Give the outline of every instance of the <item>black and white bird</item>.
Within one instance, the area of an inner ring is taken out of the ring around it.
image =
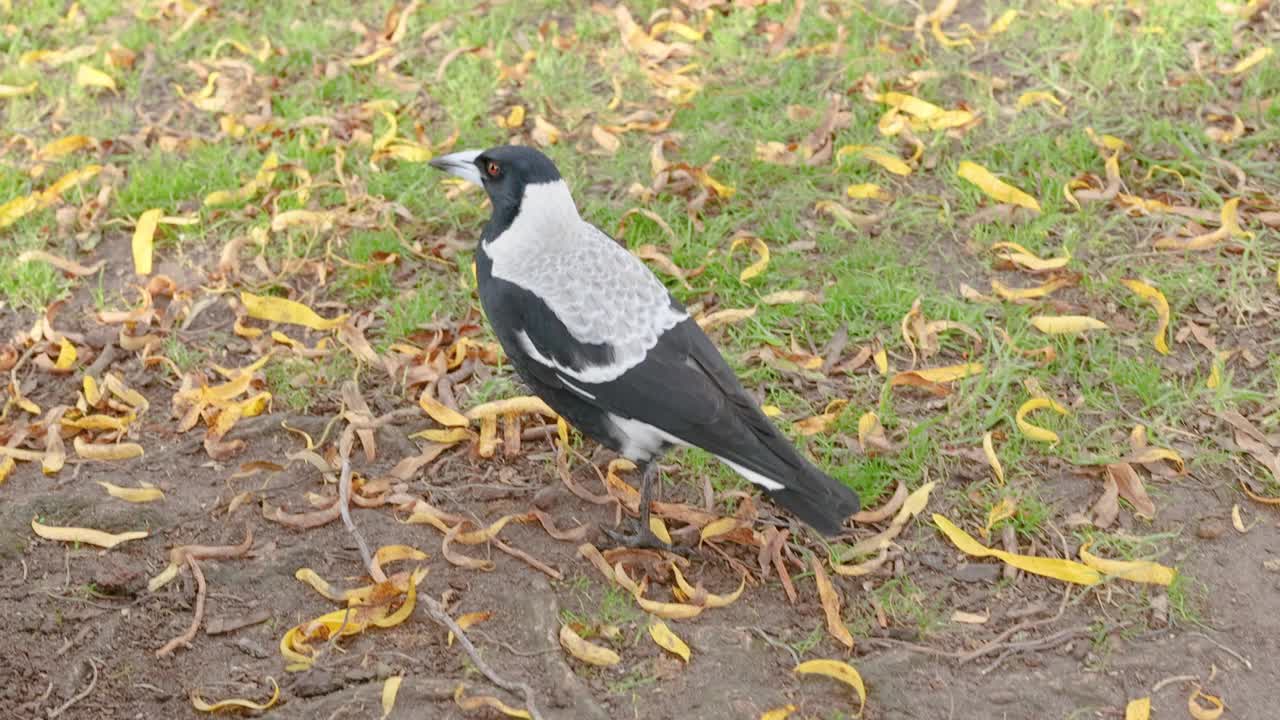
[[[580,431],[636,463],[641,472],[641,517],[635,533],[611,536],[632,546],[663,546],[650,531],[649,516],[657,457],[673,446],[695,446],[712,454],[808,524],[828,536],[840,532],[844,520],[859,509],[858,495],[808,462],[760,410],[711,341],[648,267],[604,232],[580,216],[568,188],[552,161],[539,151],[522,145],[458,152],[433,159],[430,165],[484,187],[492,203],[492,216],[484,227],[475,255],[479,295],[483,309],[511,363],[533,392]]]

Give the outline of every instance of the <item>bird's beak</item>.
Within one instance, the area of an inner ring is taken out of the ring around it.
[[[483,185],[481,173],[474,163],[477,157],[481,154],[482,150],[466,150],[434,158],[428,162],[433,167],[461,178],[477,185]]]

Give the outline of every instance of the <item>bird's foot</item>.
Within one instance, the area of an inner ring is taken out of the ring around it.
[[[629,521],[630,529],[625,531],[601,527],[601,531],[617,546],[638,549],[651,549],[669,552],[684,556],[689,554],[689,548],[682,546],[674,546],[662,540],[647,527],[643,527],[633,521]]]

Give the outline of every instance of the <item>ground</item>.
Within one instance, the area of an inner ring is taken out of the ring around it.
[[[0,717],[101,718],[199,716],[198,700],[280,698],[262,714],[303,718],[380,717],[389,678],[402,678],[389,717],[501,717],[466,698],[491,695],[518,713],[527,698],[495,685],[428,612],[433,598],[455,619],[490,613],[464,631],[497,677],[528,686],[541,717],[779,718],[854,718],[860,705],[852,686],[792,670],[805,660],[837,660],[857,669],[868,693],[863,718],[1123,718],[1148,696],[1157,717],[1271,717],[1280,637],[1280,367],[1275,330],[1279,306],[1280,10],[1271,3],[1101,1],[912,3],[727,0],[601,4],[513,3],[0,2],[0,368],[6,377],[0,438],[0,616],[8,618]],[[864,512],[841,538],[819,539],[697,450],[668,457],[658,512],[687,557],[610,553],[627,575],[608,577],[586,557],[634,497],[611,453],[527,410],[484,421],[457,416],[524,393],[498,353],[477,303],[469,254],[488,211],[483,198],[425,165],[432,155],[508,142],[538,145],[558,163],[584,214],[641,256],[703,323],[748,386],[807,455],[862,496]],[[354,467],[352,520],[370,547],[408,546],[421,552],[390,570],[426,569],[409,600],[407,571],[375,586],[375,601],[314,634],[301,662],[280,650],[289,629],[344,607],[297,578],[306,567],[341,591],[372,583],[356,537],[337,516],[341,458]],[[690,648],[687,663],[650,640],[654,618],[625,585],[647,577],[643,598],[677,603],[672,561],[690,582],[734,601],[717,608],[697,596],[652,612],[699,614],[664,622]],[[37,535],[48,527],[147,533],[109,549]],[[961,550],[942,530],[948,521],[985,546],[1017,553],[1024,570]],[[591,666],[561,647],[562,627],[619,656],[615,665]],[[180,548],[241,544],[197,559],[203,593]],[[1060,333],[1043,317],[1086,316],[1093,329]],[[156,654],[189,627],[200,603],[203,621],[189,644]],[[1069,561],[1079,583],[1045,575],[1045,559]],[[1090,576],[1088,554],[1131,564]],[[466,534],[509,515],[517,521],[470,539]],[[175,548],[180,572],[154,589]]]

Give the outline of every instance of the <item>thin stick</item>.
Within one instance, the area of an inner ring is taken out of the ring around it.
[[[155,653],[157,658],[163,657],[175,651],[178,646],[190,647],[190,643],[195,637],[203,620],[207,588],[205,578],[197,561],[192,555],[186,555],[185,560],[197,584],[197,593],[193,619],[189,629],[181,635],[172,639]]]
[[[449,616],[440,602],[429,596],[421,596],[422,603],[430,617],[437,623],[453,633],[458,643],[465,651],[476,668],[493,684],[513,693],[519,693],[523,695],[526,710],[534,720],[544,720],[534,704],[534,692],[527,683],[509,681],[496,674],[480,656],[478,651],[459,625]]]
[[[451,632],[469,657],[473,665],[493,684],[514,693],[522,693],[526,708],[533,720],[544,720],[535,705],[533,689],[526,683],[509,681],[496,674],[481,657],[477,649],[462,629],[448,614],[440,602],[425,594],[418,597],[431,619]],[[385,582],[385,575],[378,566],[374,564],[366,542],[352,521],[346,509],[346,499],[350,492],[351,471],[348,458],[343,454],[339,488],[340,498],[339,503],[343,511],[342,515],[346,529],[355,537],[367,570],[375,582]]]
[[[70,698],[63,704],[57,708],[46,712],[46,719],[51,720],[58,717],[65,711],[89,695],[95,689],[98,678],[98,669],[95,662],[91,658],[86,660],[92,668],[92,675],[88,684],[84,689]]]
[[[546,565],[530,555],[519,549],[508,545],[496,538],[490,542],[500,550],[512,556],[522,560],[535,569],[557,580],[563,580],[563,575],[558,571]]]

